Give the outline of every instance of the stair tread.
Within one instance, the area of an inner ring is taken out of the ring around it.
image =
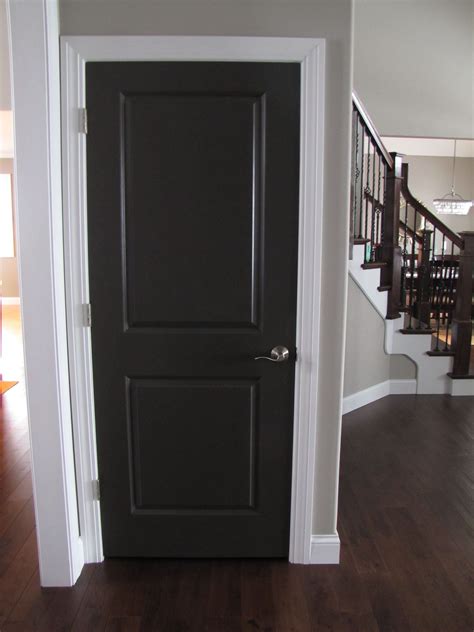
[[[455,355],[454,351],[449,351],[451,350],[445,351],[441,350],[437,351],[435,350],[431,350],[427,352],[427,356],[428,355],[432,357],[446,357],[453,356]]]
[[[456,375],[451,372],[448,372],[447,375],[452,379],[474,379],[474,374],[462,375]]]
[[[412,328],[410,329],[406,328],[404,329],[399,329],[400,333],[407,335],[431,335],[433,334],[435,330],[431,329],[420,329]]]
[[[382,268],[387,267],[387,262],[368,262],[370,263],[365,263],[360,266],[364,269],[378,269]]]
[[[370,243],[371,240],[370,239],[362,238],[354,238],[354,242],[353,240],[354,245],[363,245],[369,243]]]
[[[381,285],[377,287],[377,290],[380,292],[388,291],[392,289],[392,286],[390,285]]]

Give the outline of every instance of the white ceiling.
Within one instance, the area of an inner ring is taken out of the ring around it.
[[[382,140],[389,152],[397,152],[405,155],[422,156],[452,157],[454,150],[454,139],[428,138],[414,138],[387,136],[383,136]],[[456,157],[474,158],[474,140],[458,140],[456,146]]]

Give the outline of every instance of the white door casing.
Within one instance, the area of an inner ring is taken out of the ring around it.
[[[12,73],[15,112],[16,172],[18,211],[18,236],[34,489],[41,578],[43,586],[66,586],[75,583],[84,563],[103,560],[99,504],[94,498],[92,482],[97,478],[90,330],[85,325],[84,304],[88,303],[87,214],[86,195],[86,137],[81,133],[80,110],[85,104],[85,65],[86,61],[155,60],[262,61],[297,62],[301,64],[301,119],[300,208],[297,323],[298,360],[296,367],[290,555],[290,561],[302,563],[337,562],[339,545],[337,534],[327,534],[327,540],[311,548],[316,437],[320,422],[317,416],[318,386],[318,355],[321,291],[321,253],[323,182],[323,144],[325,85],[324,76],[325,40],[306,38],[205,37],[64,37],[61,42],[61,81],[59,74],[59,25],[56,0],[39,0],[35,4],[10,2],[8,19],[13,56]],[[63,177],[60,169],[61,142]]]
[[[99,502],[93,499],[93,482],[97,475],[90,330],[84,326],[84,306],[89,302],[88,281],[86,168],[86,135],[81,133],[81,109],[85,107],[85,64],[89,61],[246,61],[300,62],[301,66],[301,126],[299,243],[297,321],[297,339],[298,359],[296,366],[291,519],[289,561],[297,563],[318,562],[311,554],[311,541],[315,463],[315,440],[317,432],[318,356],[321,260],[324,104],[324,40],[308,38],[217,37],[146,36],[142,37],[118,36],[75,36],[61,38],[63,145],[63,193],[67,302],[72,404],[79,506],[85,561],[91,562],[101,561],[102,553]],[[331,561],[338,560],[338,535],[328,534],[337,545]]]

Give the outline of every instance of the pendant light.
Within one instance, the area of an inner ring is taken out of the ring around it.
[[[459,195],[455,193],[455,173],[456,151],[456,138],[454,141],[454,149],[451,192],[440,198],[432,200],[438,214],[449,214],[466,215],[469,211],[473,203],[473,200],[466,200]]]

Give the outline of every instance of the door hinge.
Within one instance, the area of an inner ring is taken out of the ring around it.
[[[100,483],[99,479],[94,479],[96,480],[92,480],[92,492],[93,500],[100,501],[101,497],[100,488]]]
[[[87,304],[83,304],[84,322],[84,326],[87,327],[91,327],[92,323],[91,308],[91,304],[89,303],[85,303]]]
[[[88,118],[87,109],[85,108],[80,108],[79,111],[79,129],[80,133],[88,134]]]

